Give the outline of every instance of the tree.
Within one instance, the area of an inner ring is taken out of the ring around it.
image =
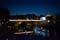
[[[0,30],[0,38],[1,40],[5,40],[4,37],[5,39],[8,35],[7,36],[8,32],[8,26],[9,14],[8,8],[0,8],[0,25],[1,23]]]
[[[57,39],[59,40],[60,38],[59,39],[60,35],[60,20],[59,16],[60,18],[60,13],[57,13],[56,16],[56,27],[55,25],[56,31]]]

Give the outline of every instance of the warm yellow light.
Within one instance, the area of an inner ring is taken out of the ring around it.
[[[15,26],[18,26],[18,24],[15,24]]]
[[[32,24],[28,24],[26,25],[30,25]]]
[[[22,22],[19,22],[20,25]]]

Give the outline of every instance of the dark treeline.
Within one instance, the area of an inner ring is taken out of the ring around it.
[[[60,13],[56,14],[56,29],[57,39],[60,40]]]
[[[6,40],[6,39],[8,36],[8,26],[9,14],[8,8],[0,8],[0,40]]]

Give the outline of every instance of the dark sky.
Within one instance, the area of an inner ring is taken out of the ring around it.
[[[3,8],[8,8],[9,9],[11,14],[23,14],[34,13],[38,15],[41,13],[44,15],[48,12],[50,12],[52,15],[58,12],[60,12],[60,1],[58,0],[0,0],[0,4],[1,6],[0,7]]]

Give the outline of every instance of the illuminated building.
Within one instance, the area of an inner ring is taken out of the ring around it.
[[[46,15],[46,17],[48,17],[53,16],[48,12]]]

